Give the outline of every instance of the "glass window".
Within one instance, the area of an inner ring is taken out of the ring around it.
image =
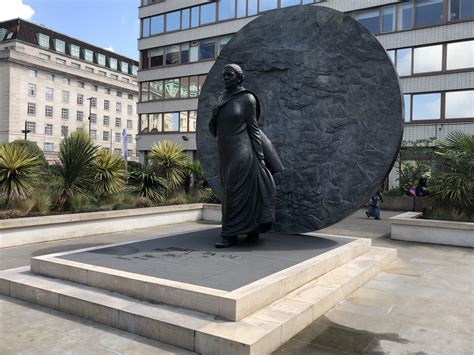
[[[122,154],[122,149],[118,148],[114,148],[114,155],[119,156],[123,155]]]
[[[127,62],[121,62],[121,71],[124,73],[128,73],[129,66]]]
[[[413,24],[413,3],[410,1],[403,3],[399,5],[398,22],[398,30],[404,30],[412,28]]]
[[[374,33],[378,33],[379,25],[379,11],[380,10],[376,9],[375,10],[371,10],[363,11],[357,13],[356,19],[371,32]]]
[[[150,128],[150,132],[162,132],[162,114],[150,114],[149,116]]]
[[[109,126],[110,122],[110,117],[105,115],[103,117],[103,125],[105,126]]]
[[[109,139],[110,135],[108,131],[103,131],[103,140],[105,141],[109,141]]]
[[[158,15],[160,16],[155,16],[151,18],[151,24],[150,35],[158,34],[163,32],[164,30],[164,19],[163,15]]]
[[[55,45],[55,50],[62,53],[65,53],[65,42],[61,40],[55,39],[54,43]]]
[[[76,45],[71,44],[70,47],[70,52],[71,56],[73,56],[79,58],[80,56],[80,47]]]
[[[93,52],[91,50],[85,49],[84,52],[84,59],[87,61],[92,62],[93,60]]]
[[[200,8],[201,7],[197,6],[191,9],[191,27],[197,27],[199,26]]]
[[[388,50],[387,53],[389,56],[393,64],[395,63],[395,50]]]
[[[115,142],[121,142],[121,133],[115,133]]]
[[[68,103],[69,101],[69,92],[67,91],[62,91],[62,102],[64,103]]]
[[[38,43],[41,47],[48,48],[49,48],[49,36],[39,33],[38,36]]]
[[[50,73],[46,73],[45,75],[45,79],[50,81],[54,81],[54,74]]]
[[[61,126],[61,135],[63,138],[67,137],[68,133],[68,126]]]
[[[188,128],[190,132],[195,132],[196,130],[196,111],[190,111],[189,114],[189,128]]]
[[[97,131],[95,130],[90,130],[90,138],[93,140],[97,140]]]
[[[216,4],[215,2],[213,3],[206,4],[200,6],[200,24],[203,25],[215,22],[216,20]]]
[[[96,108],[97,106],[97,99],[96,97],[92,97],[88,99],[90,99],[90,106]]]
[[[420,73],[437,71],[441,71],[442,67],[442,45],[437,45],[435,46],[430,46],[415,48],[413,58],[414,56],[414,73]]]
[[[277,7],[277,0],[260,0],[259,7],[259,12],[262,12],[270,10],[278,8]]]
[[[36,96],[36,85],[34,84],[29,83],[28,86],[28,95],[31,96]]]
[[[180,48],[178,45],[174,45],[166,48],[166,65],[179,64],[180,54]]]
[[[402,76],[411,75],[412,57],[412,49],[410,48],[405,48],[407,49],[403,49],[397,50],[396,57],[396,68],[399,75]]]
[[[121,113],[122,111],[122,104],[119,102],[117,102],[116,105],[116,111],[117,113]]]
[[[62,80],[63,84],[70,85],[70,79],[65,77],[63,77]]]
[[[188,112],[186,111],[182,111],[179,113],[180,119],[180,124],[179,131],[182,132],[187,132],[188,128]]]
[[[77,104],[79,105],[83,105],[83,94],[77,94]]]
[[[443,22],[444,6],[444,0],[416,0],[415,5],[415,26],[423,26],[442,23]]]
[[[382,8],[382,32],[386,33],[387,32],[391,32],[395,31],[395,11],[396,7],[393,5],[389,6],[386,6]]]
[[[53,125],[51,124],[46,124],[45,127],[45,135],[52,135],[53,133]]]
[[[220,0],[219,2],[218,9],[219,19],[220,21],[235,18],[235,0]]]
[[[449,20],[465,20],[474,18],[474,2],[471,0],[450,0],[449,5]]]
[[[147,37],[150,36],[150,18],[146,18],[142,20],[142,35],[143,37]]]
[[[148,133],[148,115],[146,114],[141,114],[140,117],[140,132],[143,133]]]
[[[216,45],[215,40],[208,40],[210,41],[205,41],[201,42],[200,47],[200,60],[204,60],[211,59],[215,58],[215,49]]]
[[[128,115],[132,115],[133,113],[133,106],[131,105],[127,105],[127,113]]]
[[[470,68],[474,67],[474,40],[470,40],[472,41],[467,41],[447,44],[447,70],[450,70],[466,68]]]
[[[66,108],[62,108],[61,113],[61,118],[64,119],[68,119],[69,117],[69,110]]]
[[[191,75],[190,80],[189,97],[197,97],[199,94],[199,81],[198,76],[192,76]]]
[[[164,55],[163,57],[164,52],[163,49],[154,49],[156,50],[151,50],[149,51],[150,61],[150,67],[152,67],[163,66],[164,62],[163,59]]]
[[[148,101],[149,97],[149,82],[142,82],[141,85],[141,101],[143,102]]]
[[[189,29],[190,25],[190,9],[183,9],[181,12],[181,29],[184,30]]]
[[[90,119],[91,123],[96,124],[97,122],[97,115],[95,113],[91,113],[90,115]]]
[[[85,83],[81,81],[78,81],[78,87],[83,88],[85,87]]]
[[[127,129],[132,129],[133,127],[133,121],[131,120],[127,120]]]
[[[99,54],[98,52],[97,57],[97,61],[99,65],[105,66],[106,64],[106,56],[102,54]]]
[[[37,75],[37,71],[33,69],[28,69],[28,76],[32,77],[36,77]]]
[[[188,63],[189,61],[189,44],[187,43],[183,43],[185,44],[181,44],[180,49],[180,62],[181,64]]]
[[[165,81],[165,99],[169,99],[178,98],[179,90],[179,79],[170,79]]]
[[[474,117],[474,90],[465,90],[467,91],[446,92],[446,103],[445,118],[449,119],[454,118],[470,118]]]
[[[167,132],[174,131],[179,131],[179,112],[174,112],[172,113],[168,113],[164,114],[164,121],[163,123],[164,127],[163,131]]]
[[[30,131],[30,133],[35,133],[36,124],[35,122],[27,121],[26,129]]]
[[[45,91],[45,96],[46,100],[53,100],[54,94],[54,89],[52,88],[47,87]]]
[[[177,11],[169,13],[166,14],[166,30],[167,32],[171,31],[175,31],[180,29],[181,20],[180,15],[181,17],[181,11]]]
[[[71,67],[78,69],[80,69],[80,64],[72,62],[71,65]]]
[[[163,99],[163,81],[159,80],[161,81],[153,81],[149,82],[150,100],[159,100]]]
[[[116,118],[115,121],[115,127],[121,127],[121,118]]]
[[[82,122],[83,120],[83,111],[77,111],[76,114],[76,121]]]
[[[48,142],[44,142],[43,145],[43,150],[46,152],[50,152],[54,151],[54,143]]]
[[[132,75],[136,76],[138,72],[138,66],[134,65],[132,65]]]
[[[281,5],[280,5],[282,8],[292,6],[298,5],[302,2],[299,0],[281,0]]]
[[[433,93],[431,94],[421,94],[413,95],[413,120],[431,120],[440,118],[441,104],[440,106],[441,98],[441,93]]]
[[[237,18],[247,17],[246,16],[246,4],[247,0],[237,0]]]
[[[193,46],[193,44],[191,44],[190,51],[190,62],[197,62],[199,59],[199,46],[197,44]]]
[[[207,75],[200,75],[199,78],[199,87],[198,85],[199,90],[198,94],[200,94],[202,90],[202,88],[206,79]]]
[[[404,121],[406,122],[410,122],[411,104],[411,99],[410,101],[411,96],[409,95],[403,95],[404,101]]]
[[[183,98],[187,98],[189,95],[189,77],[184,77],[180,79],[180,97]]]
[[[252,16],[257,14],[258,10],[258,0],[248,0],[247,7],[247,16]]]
[[[109,58],[109,67],[112,69],[117,70],[117,63],[118,63],[117,59],[113,58]]]
[[[232,36],[227,36],[219,38],[219,54],[221,51],[228,42],[230,41],[231,37]]]
[[[27,107],[27,111],[28,115],[35,115],[36,111],[36,104],[34,103],[28,102]]]
[[[45,117],[53,117],[53,106],[46,105],[45,108]]]

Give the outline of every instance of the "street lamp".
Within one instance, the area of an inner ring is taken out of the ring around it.
[[[20,131],[25,134],[24,139],[27,140],[27,135],[29,132],[30,134],[32,130],[28,129],[27,128],[27,122],[25,119],[24,129]]]
[[[91,128],[91,110],[93,97],[90,97],[86,99],[89,101],[89,111],[88,122],[89,120],[88,125],[88,134],[90,138]]]

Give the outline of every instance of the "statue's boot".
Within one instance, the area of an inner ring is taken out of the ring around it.
[[[215,243],[215,247],[218,248],[227,248],[238,244],[238,240],[237,236],[221,236],[221,239]]]
[[[247,237],[245,239],[246,241],[251,242],[257,242],[259,238],[260,233],[257,231],[254,231],[247,233]]]

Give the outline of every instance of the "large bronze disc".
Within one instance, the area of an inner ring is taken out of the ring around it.
[[[256,19],[237,32],[223,50],[209,73],[199,98],[197,129],[198,156],[208,181],[219,197],[221,193],[216,141],[207,128],[212,110],[222,89],[222,71],[225,64],[235,63],[241,66],[245,74],[244,86],[257,94],[261,104],[262,114],[260,120],[261,128],[273,143],[286,169],[274,176],[277,187],[277,197],[275,230],[291,233],[299,233],[321,229],[339,221],[355,211],[375,193],[392,166],[399,149],[403,133],[403,101],[397,74],[385,50],[372,34],[348,15],[322,6],[297,6],[271,12]]]

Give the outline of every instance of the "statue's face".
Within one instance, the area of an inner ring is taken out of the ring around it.
[[[226,89],[230,89],[237,86],[239,83],[239,78],[237,74],[234,70],[225,70],[223,73],[223,82]]]

